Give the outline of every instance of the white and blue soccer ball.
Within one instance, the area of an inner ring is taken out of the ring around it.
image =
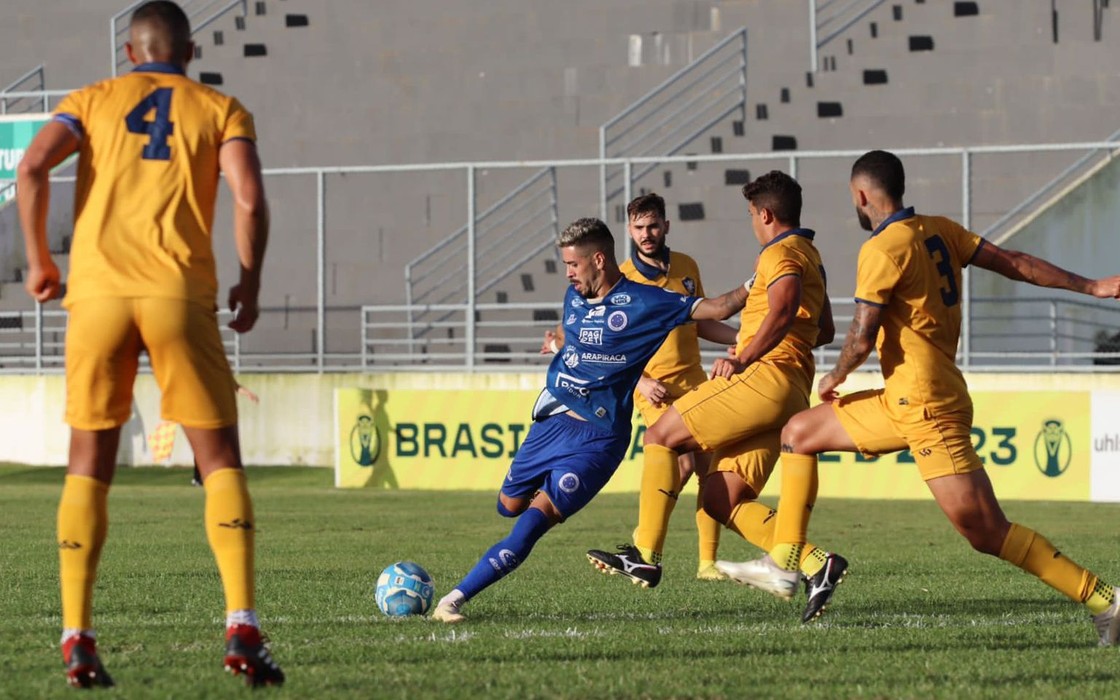
[[[432,578],[420,565],[410,561],[400,561],[390,565],[381,572],[376,585],[375,598],[378,608],[386,615],[393,617],[400,617],[412,615],[423,615],[430,609],[434,595],[434,586]]]

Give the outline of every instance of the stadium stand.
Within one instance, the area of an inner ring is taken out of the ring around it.
[[[834,295],[843,298],[852,285],[858,233],[844,184],[850,159],[789,160],[810,151],[1099,141],[1120,127],[1106,117],[1120,104],[1120,79],[1111,68],[1116,55],[1106,39],[1113,8],[1082,10],[1023,0],[819,2],[814,55],[805,4],[771,0],[651,0],[617,3],[498,0],[485,6],[429,0],[386,0],[373,12],[360,0],[257,0],[239,4],[196,35],[200,52],[191,73],[240,98],[257,115],[265,167],[340,167],[378,164],[595,158],[599,153],[600,129],[696,59],[746,27],[745,103],[683,142],[659,143],[644,155],[773,153],[773,158],[734,162],[666,162],[635,177],[631,191],[658,190],[673,206],[673,240],[699,258],[706,278],[717,287],[744,276],[752,259],[738,187],[754,174],[795,165],[806,192],[805,224],[818,229]],[[318,351],[355,355],[362,351],[361,306],[401,303],[407,298],[403,269],[463,228],[468,217],[465,171],[460,169],[402,173],[304,172],[268,178],[275,225],[263,302],[271,309],[241,349],[312,354]],[[501,219],[525,198],[505,198],[534,176],[555,181],[532,192],[533,224],[494,229],[496,251],[516,240],[522,246],[482,272],[507,274],[478,280],[477,300],[488,305],[553,301],[563,284],[547,242],[555,223],[600,211],[598,168],[481,168],[475,170],[476,213]],[[63,13],[51,13],[30,0],[10,0],[10,12],[21,21],[0,25],[0,85],[14,80],[38,63],[48,64],[49,89],[70,88],[107,76],[109,69],[108,19],[124,8],[121,0],[91,0]],[[981,232],[1053,179],[1082,154],[1069,151],[972,156],[969,224]],[[963,219],[960,158],[943,156],[912,159],[908,198],[923,209]],[[0,309],[29,308],[18,288],[19,250],[4,254]],[[552,322],[546,309],[480,310],[480,318],[517,325]],[[52,210],[52,242],[65,251],[65,183]],[[502,362],[510,333],[499,328],[475,340]],[[606,217],[621,235],[621,187],[611,187]],[[462,279],[464,243],[437,274]],[[0,236],[12,238],[14,209],[0,210]],[[319,289],[325,290],[326,329],[315,329]],[[400,337],[402,316],[396,316],[379,332]],[[233,268],[231,246],[219,246],[223,272]],[[679,82],[671,84],[657,98],[673,104]],[[321,221],[314,207],[320,188],[326,207]],[[441,327],[428,333],[461,335],[461,329]],[[327,237],[324,251],[315,242],[320,226]],[[223,202],[217,221],[229,219]],[[322,255],[324,278],[314,268]]]

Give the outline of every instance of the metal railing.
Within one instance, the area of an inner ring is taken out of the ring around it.
[[[1109,136],[1105,141],[1111,146],[1093,150],[1078,159],[1056,177],[986,228],[981,235],[1000,246],[1077,187],[1108,165],[1120,152],[1120,129]]]
[[[410,309],[407,318],[411,348],[424,341],[435,324],[446,319],[448,311],[439,305],[464,301],[470,305],[517,269],[553,246],[559,233],[558,197],[555,167],[544,167],[481,213],[476,215],[476,169],[467,167],[468,222],[448,237],[408,263],[404,269],[406,302]]]
[[[0,90],[0,114],[32,113],[36,112],[44,113],[49,111],[48,98],[45,89],[44,64],[40,64]]]
[[[747,79],[747,29],[741,27],[601,126],[599,130],[599,155],[601,159],[617,158],[638,159],[651,156],[673,156],[737,111],[745,122]],[[600,219],[608,220],[608,208],[613,200],[631,201],[632,184],[661,164],[658,160],[636,161],[638,168],[600,166]]]
[[[857,22],[885,2],[885,0],[809,0],[810,70],[815,73],[819,68],[819,50],[844,33]]]
[[[230,11],[240,6],[242,17],[248,14],[248,0],[179,0],[179,4],[190,21],[193,36]],[[115,77],[119,74],[121,68],[127,66],[129,62],[125,48],[129,35],[129,20],[132,12],[148,0],[137,0],[113,16],[110,20],[111,74]]]
[[[439,306],[430,294],[423,302],[402,305],[399,285],[387,285],[382,296],[390,306],[369,307],[364,297],[349,297],[349,307],[331,292],[327,224],[345,217],[328,216],[325,180],[329,176],[379,176],[431,174],[446,192],[447,172],[464,185],[469,220],[478,221],[473,208],[473,174],[480,170],[556,169],[558,176],[568,169],[584,180],[602,166],[632,168],[654,161],[777,165],[795,176],[803,169],[811,180],[817,167],[834,172],[828,161],[853,161],[863,151],[852,150],[682,156],[635,159],[450,163],[322,168],[266,169],[266,178],[310,178],[316,182],[287,188],[305,198],[296,205],[304,218],[297,221],[276,220],[276,226],[290,232],[308,230],[307,240],[306,267],[291,279],[269,277],[268,291],[310,288],[314,278],[313,291],[303,307],[265,308],[257,327],[233,359],[242,371],[343,371],[384,366],[386,352],[411,353],[412,360],[393,360],[403,367],[431,367],[434,353],[445,351],[448,337],[456,340],[462,368],[512,369],[531,355],[539,328],[551,324],[564,287],[558,279],[547,293],[550,304],[540,303],[538,313],[509,304],[491,306],[474,303],[474,313]],[[1031,307],[1031,312],[993,311],[999,302],[973,299],[968,283],[962,284],[962,363],[973,369],[1032,366],[1070,368],[1076,371],[1096,369],[1093,359],[1111,359],[1113,354],[1100,354],[1090,340],[1100,333],[1110,336],[1120,324],[1106,302],[1090,308],[1056,300],[1053,307]],[[919,207],[949,213],[970,229],[974,215],[971,191],[983,175],[1012,173],[1019,165],[1002,165],[998,155],[1079,152],[1115,148],[1111,142],[895,150],[916,172],[930,172],[923,162],[933,160],[942,180],[913,182],[911,197]],[[3,371],[52,371],[50,337],[38,346],[25,336],[19,347],[6,352]],[[485,289],[501,266],[489,268],[477,259],[445,263],[445,268],[465,263],[468,272],[462,281],[470,290]],[[600,207],[593,196],[559,201],[559,208],[576,216]],[[513,336],[485,325],[493,321],[514,321],[513,327],[533,328],[518,347],[509,341]],[[34,303],[10,284],[11,298],[2,300],[5,307],[26,303],[30,310],[17,313],[36,314]],[[941,191],[958,185],[959,199],[951,191],[934,205],[923,194],[925,186]],[[461,236],[468,251],[477,249],[478,228],[470,225]],[[722,249],[694,251],[703,269],[706,256],[728,254]],[[841,338],[846,325],[842,303],[835,301]],[[373,343],[379,337],[413,342],[380,347]],[[376,262],[354,267],[355,273],[368,278]],[[362,323],[391,320],[394,326],[363,329]],[[363,218],[376,219],[379,215],[376,205],[360,211]],[[23,315],[20,328],[25,332],[34,327],[31,316]],[[734,280],[708,279],[708,286],[718,289]],[[367,205],[347,198],[340,203],[350,209]],[[831,360],[830,347],[820,351],[821,364]],[[1017,318],[1008,331],[1000,315]],[[998,333],[1022,334],[1031,344]],[[1046,337],[1046,344],[1032,339],[1036,333]],[[846,290],[837,288],[832,293],[842,299]],[[453,320],[463,322],[459,328],[445,325]],[[412,336],[423,328],[422,343]],[[454,300],[470,308],[469,298]],[[1003,300],[1008,310],[1018,302]],[[510,347],[485,349],[486,344]]]

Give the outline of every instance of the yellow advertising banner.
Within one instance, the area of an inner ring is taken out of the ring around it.
[[[492,490],[496,492],[531,424],[529,413],[538,392],[522,390],[394,390],[335,389],[336,486],[346,488],[369,487],[395,489]],[[1090,392],[978,392],[974,395],[975,413],[973,440],[1000,497],[1004,499],[1063,500],[1089,501],[1091,456]],[[929,495],[908,452],[870,458],[849,454],[821,455],[819,497],[914,499]],[[635,415],[631,449],[605,492],[636,492],[640,483],[642,422]],[[763,497],[777,496],[781,477],[776,471]]]

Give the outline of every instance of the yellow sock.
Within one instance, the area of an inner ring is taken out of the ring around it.
[[[697,479],[698,491],[695,517],[698,535],[699,562],[712,562],[716,561],[720,537],[721,524],[706,513],[703,507],[703,500],[705,479]]]
[[[57,513],[57,530],[59,553],[63,629],[92,629],[92,593],[101,551],[106,538],[108,523],[107,498],[109,485],[90,477],[67,474]]]
[[[216,559],[225,595],[227,614],[237,610],[250,610],[254,608],[254,545],[255,523],[252,504],[248,491],[244,472],[240,469],[227,468],[214,471],[203,481],[206,495],[205,522],[208,541]]]
[[[1092,614],[1100,614],[1113,602],[1109,599],[1110,587],[1100,585],[1097,576],[1077,564],[1057,551],[1045,537],[1028,528],[1013,523],[1001,549],[999,557],[1034,575],[1050,586],[1077,602],[1086,604]]]
[[[756,501],[747,501],[739,504],[732,511],[728,527],[752,544],[764,551],[770,551],[773,547],[776,511]],[[827,555],[826,551],[810,543],[806,543],[800,555],[800,571],[810,577],[818,573],[823,566]]]
[[[774,519],[777,511],[756,501],[741,502],[732,510],[727,527],[757,547],[765,551],[769,551],[773,545],[773,538],[775,527]]]
[[[678,453],[659,445],[645,445],[644,450],[644,463],[640,487],[639,520],[634,543],[647,561],[654,563],[660,562],[670,517],[677,502],[680,488],[680,477],[678,467]]]
[[[782,472],[781,498],[776,523],[773,546],[770,551],[771,558],[781,567],[790,571],[797,570],[803,553],[809,517],[816,498],[818,485],[816,456],[784,453],[781,458]]]
[[[800,571],[810,578],[818,573],[824,566],[828,553],[824,550],[810,543],[806,543],[800,558]]]

